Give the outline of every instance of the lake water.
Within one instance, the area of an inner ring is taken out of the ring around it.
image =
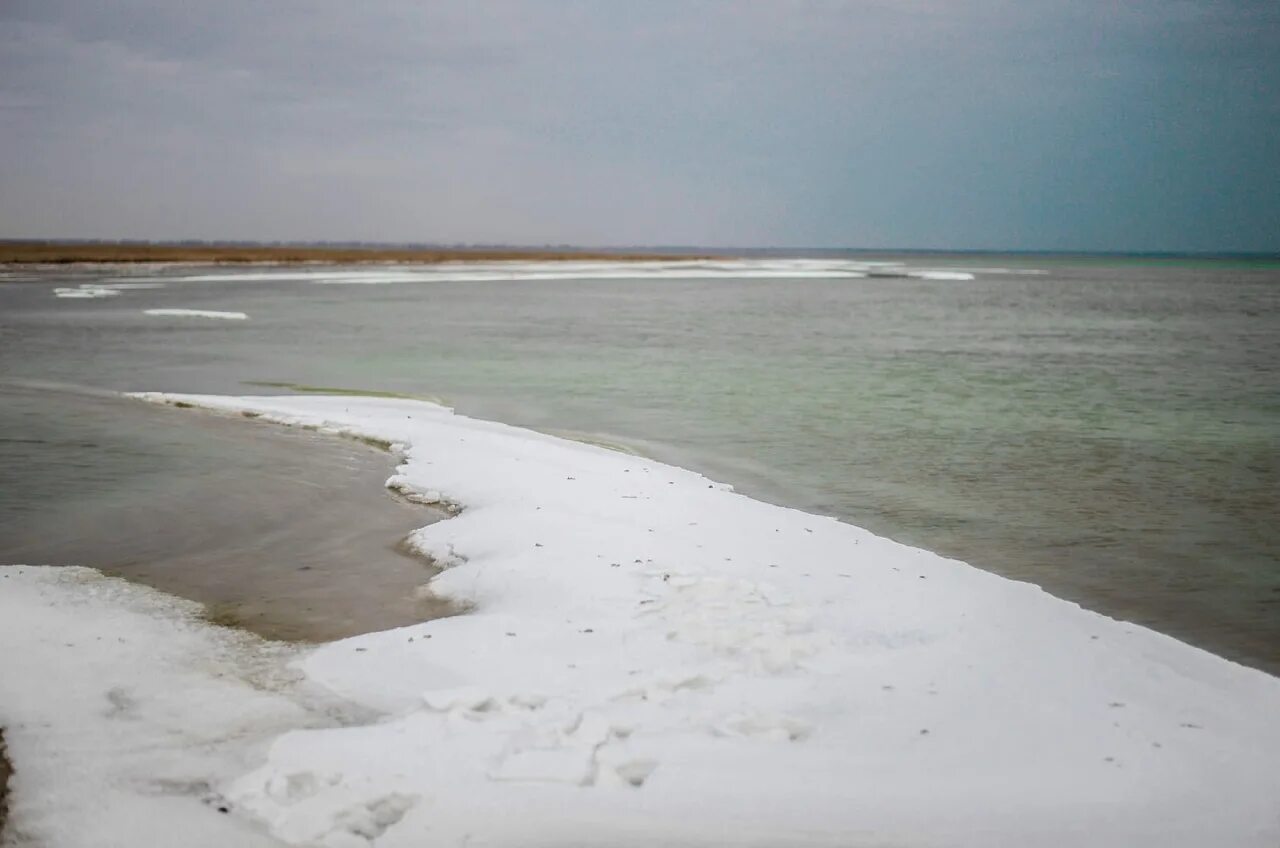
[[[971,274],[973,279],[850,276],[835,255],[824,265],[726,265],[696,277],[670,269],[639,280],[604,265],[568,275],[526,269],[522,276],[443,269],[61,269],[13,272],[0,296],[0,560],[11,561],[19,534],[26,561],[41,559],[32,526],[49,535],[49,556],[120,543],[103,530],[102,509],[151,512],[148,489],[164,479],[198,481],[214,494],[239,475],[225,473],[236,435],[173,444],[172,410],[123,411],[128,405],[76,388],[273,394],[301,387],[391,391],[440,398],[461,412],[562,434],[612,441],[707,473],[761,499],[828,514],[1015,578],[1108,614],[1137,621],[1245,663],[1280,673],[1280,266],[1275,263],[993,256],[857,256],[850,263],[874,259]],[[54,288],[121,279],[164,284],[100,299],[57,298]],[[211,508],[165,516],[168,535],[228,521]],[[282,497],[259,499],[255,511],[282,527],[298,519],[297,505]],[[243,321],[145,315],[154,308],[245,312]],[[237,557],[252,561],[257,541],[238,541]],[[266,446],[252,463],[270,466],[277,449]],[[266,425],[234,422],[256,441]],[[161,432],[138,421],[168,414]],[[93,417],[92,436],[76,431]]]

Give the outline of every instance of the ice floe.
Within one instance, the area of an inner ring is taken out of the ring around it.
[[[99,287],[106,289],[123,291],[132,290],[149,290],[165,288],[167,283],[161,282],[144,282],[112,281],[114,282],[104,283]]]
[[[908,272],[907,276],[920,279],[935,280],[968,281],[975,279],[975,275],[967,272],[949,271],[931,270],[929,271],[916,271]]]
[[[54,289],[55,297],[63,299],[97,299],[118,296],[121,291],[101,285],[93,285],[85,284],[78,287],[58,287]]]
[[[164,317],[188,317],[212,319],[239,320],[244,320],[248,318],[247,313],[235,311],[221,311],[179,308],[154,308],[143,310],[144,314],[151,316]]]
[[[166,284],[162,282],[120,282],[103,282],[83,283],[76,287],[57,287],[53,290],[55,297],[66,299],[92,299],[114,297],[120,295],[122,291],[164,288]]]

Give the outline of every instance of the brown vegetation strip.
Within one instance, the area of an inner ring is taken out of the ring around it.
[[[0,263],[40,264],[173,262],[210,263],[298,262],[343,264],[356,263],[436,263],[448,261],[559,260],[594,260],[629,261],[709,258],[690,254],[653,254],[619,251],[595,250],[504,248],[452,249],[448,248],[354,247],[312,245],[202,244],[14,241],[0,243]]]

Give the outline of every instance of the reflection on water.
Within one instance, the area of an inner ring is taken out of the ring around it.
[[[221,280],[182,282],[188,271],[161,271],[164,289],[124,290],[112,298],[58,300],[51,290],[70,281],[50,271],[42,282],[0,286],[0,372],[9,377],[70,382],[116,389],[261,393],[249,380],[442,396],[464,412],[546,430],[594,434],[709,473],[759,497],[828,514],[1041,586],[1103,612],[1137,621],[1255,665],[1280,672],[1280,342],[1280,269],[1260,263],[1156,262],[989,257],[929,257],[929,265],[971,272],[974,280],[893,278],[539,279],[320,285],[325,269],[278,280],[259,270],[251,280],[220,268]],[[150,307],[244,311],[247,321],[179,321],[142,315]],[[88,450],[56,459],[99,469],[99,456]],[[110,274],[98,270],[69,282],[100,282]]]
[[[0,463],[4,469],[4,486],[0,490],[0,563],[87,565],[205,603],[213,620],[244,626],[272,639],[327,640],[416,622],[449,612],[439,602],[418,599],[416,592],[435,572],[423,560],[398,552],[395,544],[412,530],[438,519],[437,513],[390,498],[381,486],[393,465],[390,457],[354,443],[306,432],[147,405],[133,400],[11,387],[0,388]]]

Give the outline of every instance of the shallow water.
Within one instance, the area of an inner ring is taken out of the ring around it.
[[[395,544],[414,529],[439,519],[439,513],[393,499],[381,486],[395,465],[391,457],[360,444],[307,432],[93,394],[0,384],[0,457],[6,484],[0,491],[0,562],[20,564],[70,564],[90,566],[203,602],[216,622],[243,626],[269,638],[322,641],[421,621],[449,612],[440,602],[419,598],[417,590],[438,572],[421,559],[401,552]]]
[[[269,271],[182,283],[186,268],[157,272],[165,288],[132,290],[101,300],[58,300],[52,288],[139,271],[46,271],[40,282],[0,286],[0,373],[11,379],[57,381],[109,388],[243,393],[283,391],[253,382],[393,391],[443,397],[463,412],[552,431],[572,431],[627,442],[662,459],[698,468],[765,499],[825,513],[1044,587],[1103,612],[1141,622],[1249,664],[1280,671],[1280,307],[1280,269],[1264,263],[1185,262],[905,256],[908,265],[971,269],[974,280],[789,278],[472,280],[317,286],[317,278],[377,274],[366,269],[307,269],[308,278],[272,279]],[[247,321],[160,318],[142,314],[153,307],[247,312]],[[25,494],[48,488],[51,470],[42,466],[13,482]],[[98,462],[74,451],[53,462]],[[59,515],[57,487],[45,501]]]

